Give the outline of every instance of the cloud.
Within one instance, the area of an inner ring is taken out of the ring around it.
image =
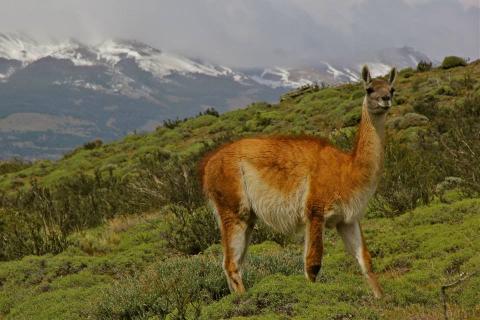
[[[475,7],[480,8],[480,1],[476,0],[459,0],[464,6],[468,8],[469,7]]]
[[[471,7],[480,7],[480,2],[477,0],[452,0],[452,2],[457,2],[461,4],[466,8]],[[438,0],[402,0],[406,3],[412,6],[422,5],[432,3],[438,2]]]
[[[394,1],[370,0],[250,0],[236,1],[214,0],[144,0],[140,1],[114,0],[46,0],[40,1],[28,0],[0,0],[3,15],[0,24],[0,32],[22,31],[39,39],[73,37],[85,42],[96,43],[108,38],[129,38],[147,42],[159,48],[232,66],[297,65],[311,64],[322,60],[347,59],[366,51],[395,46],[410,45],[437,59],[448,54],[457,54],[462,56],[479,57],[480,38],[478,24],[480,12],[477,0],[398,0]]]

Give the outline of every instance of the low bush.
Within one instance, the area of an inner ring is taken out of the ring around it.
[[[163,234],[170,247],[182,253],[191,254],[199,253],[212,244],[219,241],[220,234],[214,215],[207,207],[199,181],[197,169],[200,156],[213,147],[203,147],[191,156],[183,157],[163,151],[149,153],[142,158],[135,171],[124,177],[116,176],[111,169],[104,172],[96,171],[94,175],[77,174],[48,187],[41,186],[32,180],[31,186],[12,195],[0,194],[0,260],[17,258],[30,254],[58,253],[66,247],[68,235],[74,231],[96,226],[117,215],[163,209],[167,226]],[[285,245],[288,238],[261,227],[255,234],[254,241],[275,240]],[[212,144],[217,145],[224,142],[225,138],[220,138]]]
[[[464,101],[452,109],[448,110],[443,120],[444,134],[435,137],[440,142],[440,146],[442,151],[442,163],[438,166],[447,168],[447,172],[446,176],[458,177],[462,179],[461,187],[463,192],[471,196],[480,194],[480,166],[478,165],[480,150],[480,123],[478,120],[480,117],[480,94],[467,96]]]
[[[170,205],[164,210],[168,211],[165,214],[166,218],[165,222],[166,226],[163,236],[169,246],[176,250],[186,254],[197,254],[203,251],[213,244],[219,242],[220,238],[220,232],[216,221],[213,212],[206,207],[202,206],[189,210],[188,208],[178,205]]]
[[[208,108],[204,111],[199,113],[198,116],[207,115],[211,115],[217,117],[221,116],[220,115],[218,111],[213,107],[210,107]]]
[[[173,129],[177,127],[179,125],[185,121],[177,118],[175,119],[168,119],[163,121],[163,126],[169,129]]]
[[[196,154],[188,157],[182,157],[177,154],[173,154],[163,151],[159,151],[147,155],[142,158],[138,170],[138,176],[131,184],[132,188],[136,190],[145,197],[144,201],[157,203],[161,207],[171,204],[180,205],[192,210],[204,204],[204,197],[200,186],[197,165],[200,156]]]
[[[466,60],[460,57],[456,56],[449,56],[445,57],[441,65],[442,68],[444,69],[448,69],[461,66],[466,66],[467,64]]]
[[[455,95],[455,92],[451,87],[447,86],[440,86],[436,91],[436,93],[440,95],[453,96]]]
[[[432,67],[432,62],[430,61],[421,60],[417,65],[417,71],[420,72],[430,71]]]
[[[67,236],[74,231],[95,226],[103,222],[106,218],[110,218],[121,212],[131,212],[144,209],[129,188],[128,184],[112,174],[102,174],[97,171],[94,176],[80,174],[64,180],[50,187],[44,187],[37,184],[34,179],[31,183],[31,187],[19,191],[14,195],[0,195],[0,260],[18,258],[24,255],[33,254],[57,253],[63,250],[67,244]]]
[[[385,170],[376,195],[371,204],[371,214],[382,215],[395,215],[418,206],[428,204],[437,194],[437,186],[448,177],[456,177],[457,185],[466,196],[477,196],[480,192],[480,166],[476,165],[480,151],[480,124],[477,120],[480,116],[480,95],[468,95],[462,102],[451,108],[439,109],[436,100],[433,96],[426,96],[414,105],[414,110],[429,117],[429,125],[425,131],[418,131],[418,142],[414,144],[406,144],[393,137],[389,137],[385,152]]]
[[[413,108],[415,112],[426,116],[430,119],[434,118],[438,113],[438,108],[437,104],[438,100],[435,96],[431,95],[426,95],[421,98],[416,100],[413,104]]]
[[[220,258],[208,255],[209,256],[197,256],[189,258],[175,258],[156,264],[139,274],[121,279],[112,289],[106,291],[93,312],[94,317],[98,319],[145,319],[154,317],[164,320],[168,315],[170,319],[197,319],[200,315],[201,304],[216,300],[228,294],[228,288],[224,278]]]
[[[414,74],[414,70],[412,68],[408,67],[409,68],[405,68],[399,71],[399,75],[405,77],[403,78],[407,79],[413,76]]]
[[[222,267],[222,258],[218,255],[210,253],[189,257],[179,257],[156,263],[142,273],[120,279],[112,289],[105,291],[92,313],[93,317],[100,319],[143,319],[155,317],[162,319],[198,319],[201,314],[201,307],[205,304],[218,300],[227,295],[229,291]],[[248,256],[244,274],[244,281],[248,287],[272,274],[279,273],[286,275],[301,274],[302,270],[302,255],[294,250],[280,251],[275,250],[261,255],[253,254]]]
[[[91,141],[84,144],[83,147],[83,148],[87,150],[92,150],[101,147],[103,145],[103,141],[99,139],[97,139],[92,141]]]
[[[394,216],[416,207],[419,205],[427,204],[433,199],[436,184],[442,180],[443,174],[433,163],[436,163],[435,157],[437,154],[432,146],[428,145],[419,144],[414,147],[392,140],[386,145],[385,156],[386,160],[384,173],[376,194],[370,205],[370,214],[374,216]]]
[[[5,161],[0,161],[0,175],[17,172],[27,168],[32,165],[30,162],[20,159],[11,159],[13,160]]]

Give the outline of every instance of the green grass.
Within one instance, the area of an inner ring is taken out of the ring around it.
[[[117,319],[123,314],[154,316],[153,310],[170,310],[172,316],[179,313],[164,306],[165,301],[172,303],[174,289],[179,290],[178,296],[193,288],[210,295],[196,305],[204,319],[236,318],[245,319],[441,319],[443,310],[440,298],[440,286],[480,269],[480,199],[467,199],[448,204],[434,204],[416,209],[393,219],[389,218],[368,219],[364,223],[364,232],[386,297],[380,300],[374,299],[354,260],[344,252],[343,244],[333,230],[326,232],[325,257],[318,283],[310,283],[305,280],[302,269],[302,243],[282,247],[272,241],[250,246],[245,273],[245,281],[249,291],[243,295],[227,294],[226,282],[221,267],[221,249],[216,244],[199,256],[171,256],[158,236],[163,227],[160,216],[152,215],[141,218],[116,219],[104,226],[72,235],[70,248],[58,255],[30,256],[20,260],[0,263],[0,314],[7,319],[81,319],[87,317]],[[480,317],[480,276],[447,291],[449,312],[456,319],[475,319]],[[186,314],[192,316],[195,308],[187,304]],[[163,291],[166,285],[170,286],[167,294]]]
[[[440,286],[458,279],[460,275],[480,270],[480,199],[470,199],[448,205],[440,204],[419,208],[394,219],[372,219],[365,221],[364,230],[385,295],[382,300],[375,300],[363,279],[354,260],[345,254],[339,237],[333,232],[327,232],[326,251],[320,279],[317,283],[308,283],[301,274],[290,276],[276,274],[265,278],[257,283],[243,296],[230,295],[204,308],[204,319],[218,319],[227,317],[270,319],[439,319],[443,317],[442,305],[440,299]],[[455,315],[454,319],[475,319],[480,317],[480,275],[447,292],[449,311]]]
[[[163,257],[167,254],[159,235],[163,227],[158,216],[154,215],[141,216],[143,217],[118,218],[101,227],[75,234],[70,237],[71,246],[59,255],[29,256],[17,261],[0,262],[0,318],[4,315],[11,319],[81,319],[85,317],[85,312],[90,306],[90,301],[97,296],[117,278],[123,274],[132,272]]]

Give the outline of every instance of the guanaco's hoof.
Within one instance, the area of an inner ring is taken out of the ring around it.
[[[321,267],[320,265],[313,265],[308,267],[307,268],[307,276],[310,281],[315,282],[317,276],[320,271]]]

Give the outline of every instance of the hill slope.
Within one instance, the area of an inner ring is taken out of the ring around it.
[[[480,65],[478,61],[464,67],[419,72],[404,70],[400,73],[395,104],[388,119],[388,139],[385,175],[364,222],[364,230],[386,297],[378,302],[372,298],[355,262],[344,253],[341,242],[334,232],[327,232],[324,264],[319,281],[312,285],[303,279],[301,239],[281,237],[260,225],[255,232],[245,276],[249,291],[243,296],[229,295],[222,271],[218,234],[211,212],[206,208],[193,175],[198,156],[223,141],[244,136],[276,133],[327,135],[340,147],[349,148],[359,118],[363,89],[359,83],[321,89],[312,87],[284,95],[278,105],[261,103],[220,115],[204,114],[185,121],[173,122],[151,134],[132,135],[112,144],[91,143],[72,152],[59,161],[40,161],[32,164],[12,163],[0,165],[0,274],[0,319],[80,319],[88,317],[102,319],[197,319],[243,318],[262,319],[440,319],[443,315],[443,304],[440,298],[440,286],[480,270],[480,208],[477,178],[478,168],[480,97]],[[477,274],[447,291],[447,310],[454,319],[475,319],[479,317],[480,279]]]
[[[161,150],[186,154],[195,152],[204,145],[227,136],[234,137],[273,133],[308,134],[327,137],[337,135],[339,130],[348,133],[358,124],[363,96],[363,90],[361,84],[347,84],[318,90],[308,89],[304,92],[299,92],[294,95],[286,95],[284,100],[277,104],[255,103],[246,108],[224,113],[218,117],[214,115],[202,115],[176,124],[172,127],[160,127],[154,133],[129,135],[125,139],[92,149],[80,147],[58,161],[39,161],[25,170],[0,176],[0,186],[3,190],[28,184],[30,179],[34,178],[43,184],[47,185],[58,182],[60,178],[87,172],[93,174],[94,170],[110,170],[119,175],[125,175],[131,173],[145,155]],[[396,137],[412,138],[412,128],[425,128],[429,121],[413,116],[404,117],[410,113],[418,113],[415,107],[429,97],[434,97],[437,108],[452,108],[467,96],[478,92],[478,80],[480,76],[480,62],[477,61],[464,68],[444,70],[438,68],[428,72],[418,73],[406,69],[400,73],[393,108],[388,115],[390,132]],[[466,86],[462,83],[469,79],[474,84]]]
[[[440,296],[440,286],[451,282],[480,269],[480,199],[456,202],[449,205],[436,204],[409,212],[395,219],[369,219],[365,224],[364,231],[373,255],[380,282],[385,288],[385,298],[379,301],[373,298],[359,271],[355,261],[345,253],[339,237],[332,231],[327,232],[325,257],[320,279],[315,285],[304,280],[302,268],[302,244],[294,244],[284,249],[272,242],[252,246],[247,257],[246,278],[249,289],[245,296],[229,295],[221,267],[219,247],[214,247],[198,258],[171,258],[159,235],[162,228],[162,219],[157,216],[147,216],[142,219],[117,219],[101,228],[75,235],[68,250],[59,255],[33,256],[10,262],[0,262],[0,314],[7,319],[82,319],[88,316],[103,319],[141,319],[172,312],[180,306],[189,309],[187,319],[195,319],[194,312],[186,306],[199,295],[212,296],[202,305],[202,319],[248,318],[253,319],[438,319],[443,318],[443,306]],[[479,319],[480,277],[474,277],[447,291],[448,312],[453,319]],[[175,275],[168,270],[175,267]],[[199,267],[203,274],[196,273]],[[225,297],[217,302],[211,301]]]

